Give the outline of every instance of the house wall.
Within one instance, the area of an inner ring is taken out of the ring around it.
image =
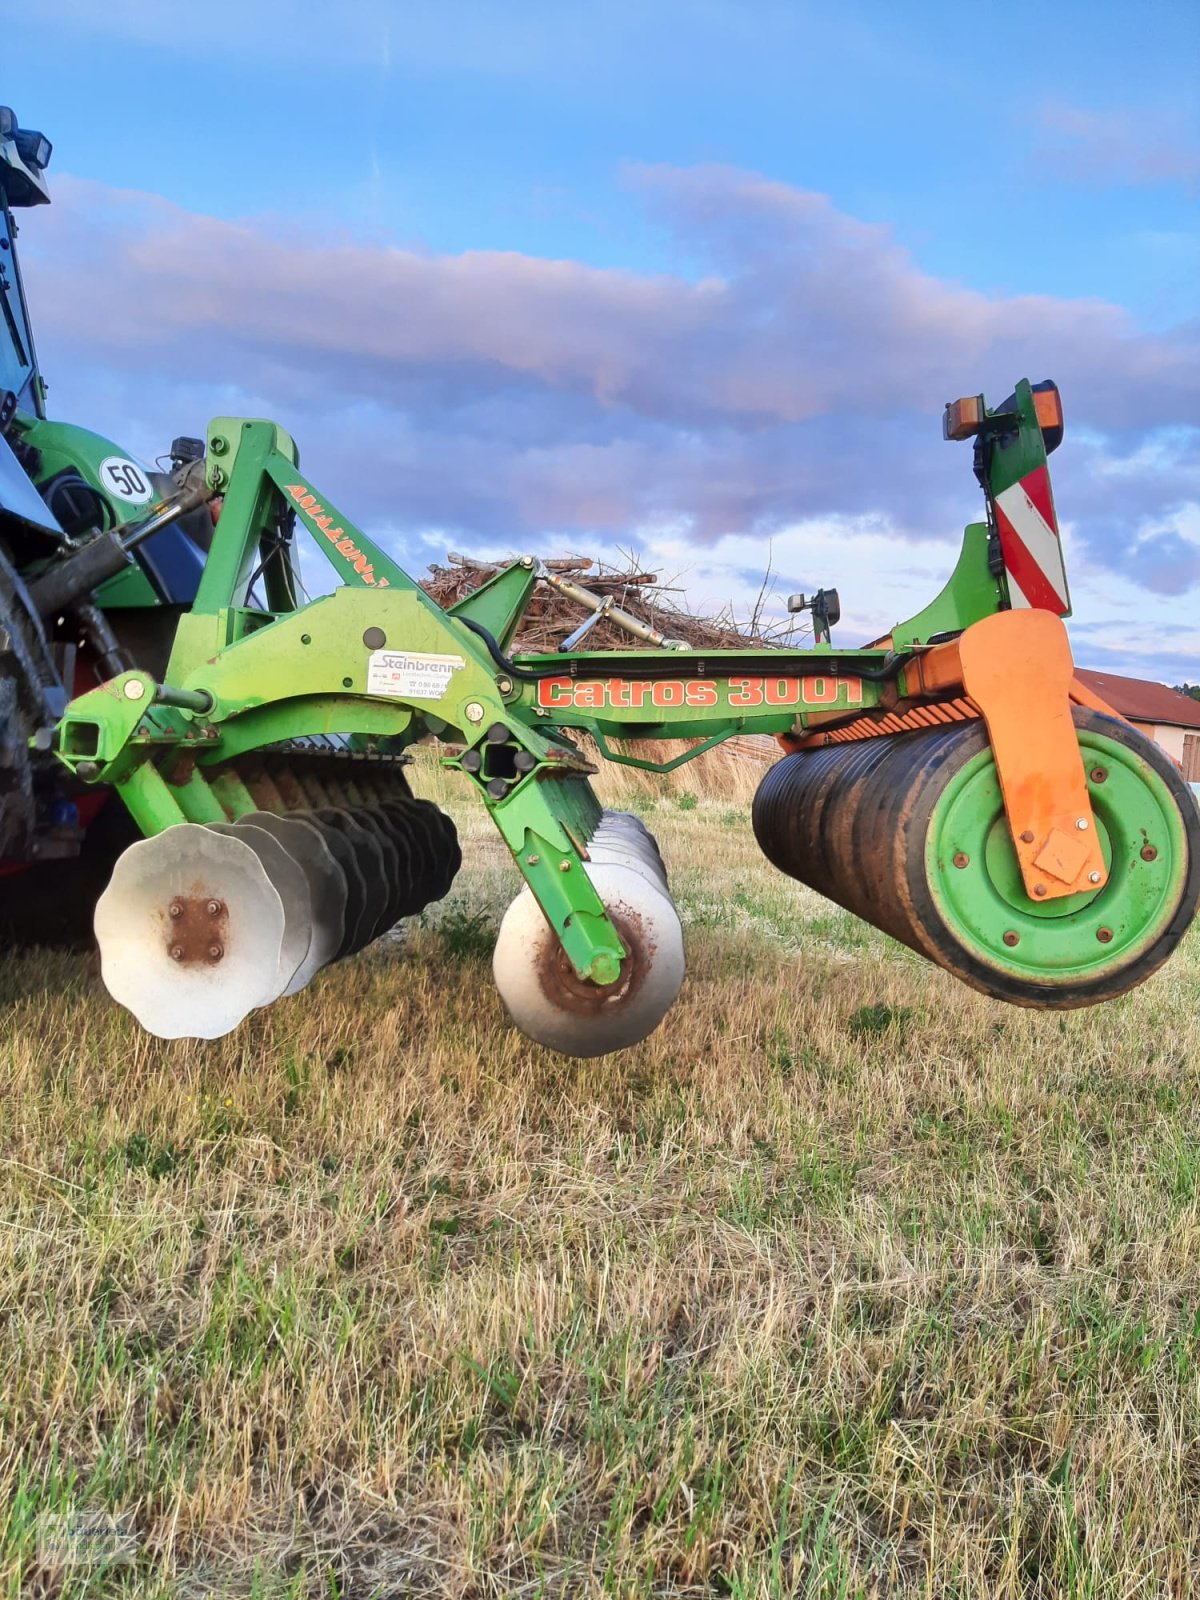
[[[1171,724],[1158,724],[1133,721],[1133,725],[1160,746],[1177,762],[1183,764],[1184,740],[1188,730]]]

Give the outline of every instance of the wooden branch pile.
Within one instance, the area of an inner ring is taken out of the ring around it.
[[[792,637],[792,620],[780,624],[764,620],[760,614],[765,591],[750,623],[738,625],[729,606],[715,617],[701,617],[690,612],[678,601],[679,589],[659,582],[659,574],[643,570],[635,561],[624,571],[582,556],[545,561],[545,567],[573,580],[601,599],[611,595],[618,606],[671,638],[682,639],[696,649],[734,648],[746,644],[766,646],[782,644]],[[552,652],[587,619],[588,611],[542,583],[533,590],[523,623],[511,646],[514,654]],[[471,593],[508,563],[472,559],[450,551],[446,565],[432,564],[421,586],[442,607],[450,606]],[[580,649],[631,648],[638,642],[605,617],[590,630]]]

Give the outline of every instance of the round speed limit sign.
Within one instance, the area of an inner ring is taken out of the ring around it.
[[[145,470],[127,458],[112,456],[105,459],[99,466],[98,474],[102,487],[111,495],[133,504],[144,504],[153,498],[154,491]]]

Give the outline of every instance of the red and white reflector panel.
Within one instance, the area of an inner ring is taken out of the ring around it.
[[[995,497],[998,528],[1013,608],[1045,609],[1061,616],[1069,613],[1070,605],[1065,568],[1047,467],[1042,465]]]

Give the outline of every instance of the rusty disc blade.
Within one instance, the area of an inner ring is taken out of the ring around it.
[[[655,1030],[678,995],[685,969],[681,924],[672,900],[643,873],[624,867],[594,861],[587,870],[629,952],[616,983],[602,986],[579,978],[528,887],[511,904],[502,921],[493,958],[494,979],[514,1024],[528,1037],[567,1056],[594,1057],[638,1043]]]
[[[100,951],[102,979],[114,999],[131,1011],[146,1030],[162,1038],[217,1038],[233,1029],[250,1011],[277,996],[285,925],[284,904],[258,856],[248,843],[198,824],[180,824],[124,850],[96,907],[94,926]]]

